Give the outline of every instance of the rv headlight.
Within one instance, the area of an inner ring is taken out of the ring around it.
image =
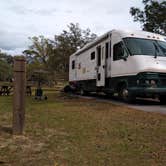
[[[155,80],[151,80],[150,82],[151,86],[156,86],[156,81]]]
[[[152,85],[157,83],[156,82],[155,80],[151,80],[151,83]]]

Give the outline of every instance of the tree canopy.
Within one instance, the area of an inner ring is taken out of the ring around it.
[[[144,5],[144,9],[142,10],[136,7],[132,7],[130,10],[131,15],[134,17],[134,21],[140,22],[143,26],[143,30],[145,30],[157,33],[166,35],[166,1],[159,1],[161,2],[154,0],[142,0],[142,1]]]
[[[31,40],[32,44],[33,45],[29,46],[29,49],[23,51],[23,54],[26,54],[27,56],[29,55],[34,57],[34,59],[39,61],[45,65],[47,65],[47,61],[49,57],[49,56],[52,52],[52,48],[53,50],[51,40],[48,39],[43,36],[40,36],[38,37],[35,36],[33,37],[28,38]]]
[[[0,81],[7,81],[11,79],[12,77],[12,72],[13,58],[12,56],[8,55],[7,54],[0,51]]]
[[[81,48],[86,44],[92,41],[97,37],[96,34],[92,33],[91,33],[90,29],[83,30],[80,28],[78,23],[76,24],[71,23],[71,24],[67,26],[68,28],[68,30],[63,30],[63,32],[59,35],[55,35],[54,43],[55,48],[55,52],[54,57],[51,57],[50,59],[51,61],[49,62],[53,62],[52,59],[57,60],[57,64],[59,64],[60,65],[56,65],[57,69],[61,71],[66,72],[68,71],[69,61],[69,56]],[[53,67],[55,67],[55,65],[51,63],[49,64]],[[56,58],[56,59],[53,58],[57,57]]]
[[[32,41],[32,45],[30,45],[28,49],[23,52],[26,56],[28,60],[29,64],[28,65],[28,73],[33,73],[33,70],[35,70],[35,65],[38,68],[42,67],[41,68],[46,70],[50,72],[53,76],[53,73],[66,73],[68,72],[69,62],[69,56],[89,42],[90,42],[96,38],[96,34],[92,33],[91,33],[90,29],[86,29],[86,30],[81,29],[78,23],[76,24],[71,23],[67,26],[68,30],[63,30],[59,35],[55,35],[53,40],[48,39],[43,36],[28,38]]]

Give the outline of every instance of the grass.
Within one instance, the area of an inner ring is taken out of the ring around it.
[[[105,166],[136,166],[163,166],[166,162],[166,116],[154,113],[148,113],[127,108],[120,106],[116,106],[107,102],[100,102],[93,99],[81,99],[63,94],[53,89],[46,89],[45,91],[48,96],[48,101],[36,101],[31,97],[27,97],[26,112],[26,123],[24,136],[19,137],[11,135],[12,113],[12,97],[0,96],[0,165],[23,166]]]

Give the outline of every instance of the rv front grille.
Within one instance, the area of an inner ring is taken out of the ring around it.
[[[159,78],[161,86],[165,86],[166,88],[166,74],[164,73],[160,73],[159,76]]]

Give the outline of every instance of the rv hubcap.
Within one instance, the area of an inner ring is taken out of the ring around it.
[[[128,90],[127,89],[123,89],[122,93],[122,97],[125,99],[128,98]]]
[[[84,90],[82,88],[80,91],[80,95],[84,95]]]

